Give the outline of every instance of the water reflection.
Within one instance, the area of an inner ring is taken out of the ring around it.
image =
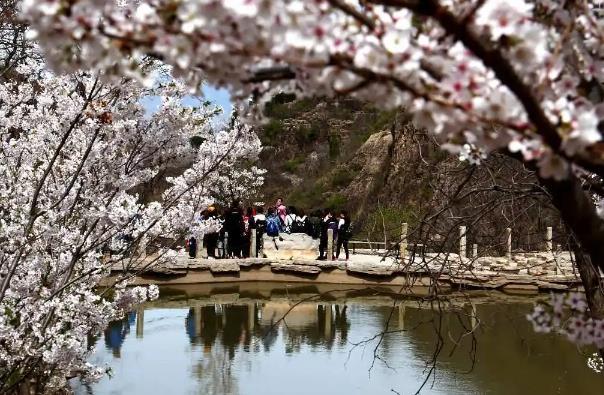
[[[451,394],[463,393],[516,394],[552,393],[563,394],[603,393],[604,377],[588,370],[582,353],[561,338],[534,334],[524,317],[531,305],[531,300],[522,299],[498,301],[478,298],[448,305],[443,311],[408,300],[393,300],[387,297],[345,297],[313,302],[305,300],[305,296],[277,293],[251,298],[240,293],[234,295],[166,296],[107,328],[104,334],[105,349],[99,349],[93,362],[110,364],[114,369],[114,378],[103,380],[92,388],[96,394],[200,393],[207,394],[314,394],[389,393],[413,393],[421,386],[435,351],[440,350],[436,373],[422,393]],[[74,382],[75,393],[83,393],[84,389]],[[377,361],[369,376],[368,371],[376,357]],[[136,325],[136,337],[131,334]],[[469,336],[468,329],[475,329]]]
[[[136,312],[130,312],[124,319],[111,322],[104,332],[104,339],[106,347],[111,350],[114,357],[119,359],[122,345],[126,337],[130,331],[130,327],[136,320]]]
[[[284,302],[269,302],[267,303],[249,303],[245,305],[211,305],[190,307],[185,321],[186,331],[192,345],[202,345],[204,350],[211,351],[213,345],[219,343],[227,352],[230,359],[234,358],[236,349],[241,345],[244,351],[258,352],[261,345],[266,352],[270,351],[278,336],[279,329],[283,328],[287,340],[285,353],[299,352],[301,344],[306,344],[312,347],[320,346],[328,350],[336,343],[343,345],[347,343],[347,335],[350,324],[346,317],[347,305],[302,304],[292,308],[291,304]]]

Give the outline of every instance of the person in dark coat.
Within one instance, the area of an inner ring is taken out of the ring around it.
[[[338,233],[336,255],[336,259],[338,259],[340,254],[341,248],[343,245],[344,249],[347,262],[349,259],[349,252],[348,243],[350,239],[351,235],[351,220],[346,211],[341,211],[338,221]]]
[[[228,257],[236,257],[240,259],[243,245],[243,234],[244,228],[242,211],[240,205],[239,199],[237,199],[232,202],[230,209],[225,215],[224,229],[228,234],[227,245]]]
[[[189,245],[189,255],[190,259],[194,259],[196,257],[197,249],[197,241],[195,237],[193,235],[189,240],[188,247]]]
[[[332,254],[332,251],[326,251],[328,246],[328,229],[337,229],[337,220],[333,217],[331,209],[324,210],[325,215],[321,223],[321,229],[319,250],[320,254],[317,260],[327,260],[328,254]],[[330,259],[335,259],[332,255]],[[334,240],[335,238],[335,231],[334,233]]]
[[[321,210],[314,210],[306,222],[306,233],[314,239],[320,238],[321,234],[322,217],[323,217]]]
[[[266,230],[267,223],[267,219],[264,213],[264,207],[257,207],[256,211],[257,211],[254,217],[254,225],[257,232],[256,237],[256,247],[257,255],[260,255],[260,251],[263,250],[263,235],[265,234]]]
[[[243,217],[243,234],[242,257],[246,258],[250,257],[251,243],[251,239],[252,229],[256,229],[254,218],[253,211],[252,207],[247,207],[246,213]]]

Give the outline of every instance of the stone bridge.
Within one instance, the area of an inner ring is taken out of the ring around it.
[[[152,265],[137,276],[136,283],[181,284],[192,284],[258,281],[277,281],[297,283],[311,283],[402,286],[417,288],[445,290],[452,289],[497,289],[507,291],[527,291],[580,289],[580,279],[573,269],[571,254],[567,251],[553,251],[510,253],[502,257],[469,257],[453,253],[427,253],[416,257],[406,252],[404,261],[392,256],[371,255],[360,253],[352,255],[349,261],[339,260],[317,261],[318,241],[302,234],[291,235],[283,235],[279,238],[264,237],[263,258],[234,259],[209,259],[201,257],[190,259],[183,249],[174,260]],[[119,265],[115,265],[112,269],[116,277],[125,269]],[[145,266],[154,257],[148,257],[140,265]],[[130,267],[127,271],[135,271],[137,267]]]

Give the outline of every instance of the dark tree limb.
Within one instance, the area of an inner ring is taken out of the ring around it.
[[[585,290],[588,303],[592,317],[604,319],[604,285],[600,275],[600,271],[604,272],[604,221],[598,214],[591,198],[583,189],[581,181],[570,171],[568,178],[562,181],[540,178],[540,182],[548,192],[553,203],[560,213],[563,220],[574,236],[571,242],[578,270]]]

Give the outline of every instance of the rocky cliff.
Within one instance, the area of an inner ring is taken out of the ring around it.
[[[414,127],[405,112],[385,112],[352,100],[339,101],[315,99],[294,100],[286,95],[279,95],[266,108],[267,122],[259,133],[265,147],[260,164],[268,170],[267,179],[261,195],[265,202],[272,202],[276,197],[283,196],[287,204],[308,210],[320,208],[349,209],[355,221],[358,238],[398,241],[401,221],[409,222],[409,228],[425,227],[421,232],[439,237],[450,247],[455,243],[458,224],[469,224],[471,241],[490,245],[497,249],[502,247],[505,227],[514,228],[514,248],[527,250],[542,242],[545,226],[560,226],[559,218],[536,186],[536,178],[519,163],[502,155],[492,155],[483,166],[474,166],[444,152],[429,134]],[[426,225],[426,218],[432,218],[432,223]],[[557,234],[564,235],[559,227]]]
[[[326,101],[319,99],[306,99],[299,101],[289,101],[287,97],[278,97],[265,109],[269,120],[259,132],[262,141],[265,147],[261,159],[261,165],[269,170],[263,194],[265,201],[272,201],[278,196],[283,196],[289,204],[306,209],[330,207],[344,208],[350,205],[347,191],[357,177],[374,175],[382,165],[380,158],[375,157],[371,151],[375,149],[386,150],[391,143],[388,136],[383,137],[381,132],[389,128],[396,115],[388,112],[381,112],[361,103],[353,101]],[[364,163],[369,157],[372,163]],[[369,143],[372,147],[362,148]]]

